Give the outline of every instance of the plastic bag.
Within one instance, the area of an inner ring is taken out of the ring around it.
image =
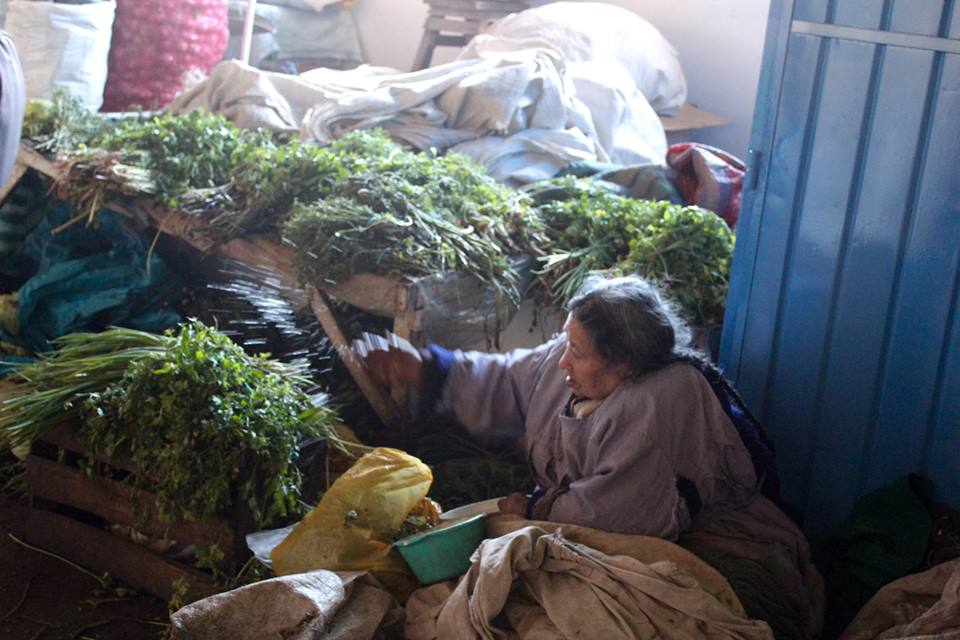
[[[361,458],[331,486],[319,503],[271,554],[274,570],[279,576],[321,569],[337,571],[371,571],[392,591],[403,590],[403,584],[412,580],[409,569],[391,543],[407,516],[426,496],[432,482],[432,474],[429,468],[416,458],[396,449],[378,448]]]
[[[68,4],[27,0],[14,0],[9,3],[6,18],[5,29],[10,33],[20,56],[27,88],[27,97],[31,99],[52,99],[55,88],[62,88],[92,111],[98,110],[103,102],[103,92],[107,77],[107,62],[116,5],[112,0],[90,4]]]
[[[0,326],[0,339],[37,352],[50,350],[53,338],[80,331],[100,331],[111,325],[158,332],[177,324],[182,319],[167,302],[180,287],[179,281],[158,254],[151,255],[148,261],[150,237],[134,233],[125,227],[119,214],[104,209],[98,214],[99,226],[95,229],[75,225],[54,236],[50,230],[72,218],[73,210],[64,204],[55,208],[23,242],[16,253],[0,264],[0,277],[13,278],[24,275],[28,278],[18,289],[17,336]]]

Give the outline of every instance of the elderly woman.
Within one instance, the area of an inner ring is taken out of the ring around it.
[[[755,422],[719,372],[689,346],[690,332],[673,307],[653,285],[636,276],[609,279],[591,278],[570,302],[562,334],[537,348],[516,350],[506,354],[451,351],[433,345],[422,351],[392,349],[369,354],[366,361],[374,377],[386,385],[416,385],[426,403],[450,410],[474,437],[486,442],[513,440],[521,445],[538,487],[531,497],[517,492],[500,501],[500,510],[534,519],[582,525],[613,532],[648,535],[681,542],[726,574],[753,616],[768,620],[778,637],[805,638],[817,633],[815,574],[809,564],[809,549],[801,532],[764,494],[776,489],[771,450]]]
[[[521,442],[538,487],[531,498],[516,492],[500,502],[501,510],[539,519],[578,524],[616,532],[652,535],[673,540],[690,527],[695,516],[743,503],[758,493],[758,477],[752,459],[723,405],[737,402],[734,394],[717,396],[703,371],[709,371],[697,353],[689,349],[689,330],[655,287],[639,277],[590,280],[570,303],[563,334],[534,350],[517,350],[505,355],[448,351],[433,345],[419,356],[401,351],[370,365],[376,378],[398,384],[415,384],[427,398],[439,398],[475,438],[485,441],[511,439]]]

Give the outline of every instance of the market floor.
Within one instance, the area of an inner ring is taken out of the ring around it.
[[[64,562],[29,549],[16,542],[11,535],[22,541],[25,507],[0,492],[0,640],[59,640],[64,639],[129,640],[162,638],[168,618],[166,603],[149,596],[118,598],[115,593],[98,593],[100,586],[97,580]]]

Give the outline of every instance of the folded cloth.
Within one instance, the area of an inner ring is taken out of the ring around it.
[[[881,588],[858,614],[839,640],[856,640],[924,638],[960,639],[960,558],[938,565],[924,572],[900,578]]]
[[[623,165],[664,165],[667,146],[662,124],[644,94],[644,88],[671,103],[684,93],[677,87],[667,89],[623,62],[623,51],[597,45],[604,39],[580,39],[577,23],[558,30],[550,27],[553,39],[520,37],[507,33],[476,36],[458,60],[412,73],[364,65],[351,70],[316,69],[294,76],[263,72],[234,61],[222,62],[207,79],[180,94],[168,108],[173,113],[184,113],[199,108],[224,115],[244,128],[262,127],[282,131],[300,131],[301,137],[325,144],[353,130],[381,126],[395,139],[426,151],[454,150],[484,164],[497,179],[515,185],[549,178],[571,162],[595,160]],[[597,56],[586,55],[584,48],[597,48]]]
[[[695,143],[683,143],[670,146],[667,155],[667,162],[678,174],[676,181],[678,190],[688,204],[693,204],[712,211],[721,217],[731,229],[735,229],[741,206],[745,166],[741,160],[719,149],[706,145]]]
[[[612,556],[566,538],[561,531],[550,533],[537,526],[527,526],[505,535],[484,541],[473,556],[471,567],[454,588],[447,582],[415,591],[407,605],[406,637],[415,640],[519,637],[528,640],[581,637],[602,638],[711,638],[772,639],[772,633],[766,623],[747,620],[741,613],[708,592],[687,565],[664,559],[647,563],[626,555]],[[694,556],[686,555],[691,564],[700,563]],[[504,618],[512,630],[502,629]]]

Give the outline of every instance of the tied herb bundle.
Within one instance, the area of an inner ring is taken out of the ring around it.
[[[299,510],[300,474],[295,464],[302,440],[322,434],[337,442],[331,426],[332,412],[323,405],[324,397],[307,394],[307,382],[296,369],[260,356],[252,357],[218,331],[194,320],[162,336],[124,329],[112,329],[100,334],[73,334],[58,341],[59,350],[18,371],[15,378],[21,383],[20,393],[0,406],[0,439],[5,445],[26,442],[71,419],[79,423],[78,438],[86,445],[91,463],[100,455],[130,458],[137,470],[128,481],[134,486],[157,494],[157,504],[139,506],[142,513],[166,520],[177,518],[204,520],[238,502],[247,505],[257,526]]]
[[[68,334],[54,340],[55,351],[42,355],[40,361],[20,367],[8,377],[11,381],[18,384],[18,391],[0,403],[0,448],[12,448],[28,444],[45,433],[65,423],[77,422],[84,399],[89,393],[103,390],[121,378],[132,362],[163,351],[169,345],[169,338],[135,330],[116,328],[99,334],[85,333]]]
[[[243,132],[221,115],[212,115],[198,110],[182,116],[166,114],[122,121],[104,132],[90,143],[101,149],[113,152],[123,152],[137,156],[136,164],[149,172],[156,184],[156,195],[168,206],[177,206],[181,195],[191,189],[211,188],[228,182],[238,161],[250,153],[259,141],[259,134]]]
[[[691,321],[699,326],[711,326],[722,322],[727,291],[729,270],[734,246],[734,237],[724,222],[712,212],[696,207],[622,197],[600,183],[576,178],[561,178],[536,185],[530,192],[548,229],[552,253],[542,259],[542,266],[538,272],[541,296],[555,304],[565,305],[589,275],[597,273],[635,273],[657,281],[680,306]]]
[[[228,184],[209,189],[194,189],[184,194],[181,199],[183,211],[205,218],[208,234],[220,242],[226,242],[240,236],[275,233],[278,221],[283,220],[296,200],[311,202],[327,195],[335,183],[346,179],[348,171],[343,162],[324,148],[294,140],[281,145],[262,134],[258,144],[244,147],[244,152],[235,156],[236,162],[232,178]]]
[[[295,204],[281,230],[283,239],[299,250],[301,274],[307,278],[325,277],[334,279],[362,271],[396,274],[421,275],[454,270],[469,272],[495,288],[514,304],[520,302],[516,274],[509,265],[508,255],[538,251],[542,226],[523,194],[496,183],[477,165],[462,156],[451,155],[439,158],[406,151],[389,141],[381,131],[349,135],[331,149],[350,170],[348,178],[333,185],[326,199]],[[365,156],[355,155],[356,149],[371,149],[373,153]]]
[[[30,100],[25,108],[22,132],[22,137],[31,140],[37,151],[50,152],[71,150],[82,151],[102,131],[109,126],[106,121],[90,111],[77,99],[72,97],[61,89],[57,89],[52,100]]]

